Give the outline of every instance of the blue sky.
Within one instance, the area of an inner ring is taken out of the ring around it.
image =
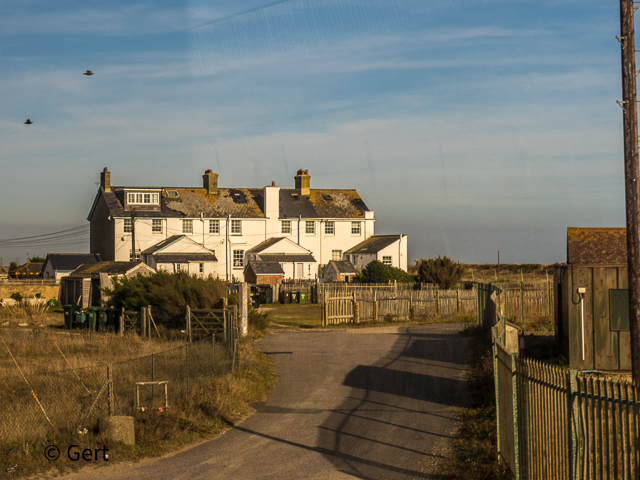
[[[207,167],[219,173],[222,187],[261,187],[273,181],[291,189],[298,168],[310,170],[312,188],[356,188],[377,218],[376,233],[409,233],[409,261],[443,254],[465,263],[496,263],[498,250],[502,263],[552,263],[566,260],[566,227],[625,226],[622,126],[620,62],[618,3],[599,0],[467,0],[338,0],[246,1],[214,0],[136,2],[0,0],[0,239],[39,235],[85,225],[102,167],[110,168],[113,185],[157,185],[198,186]],[[5,264],[28,255],[88,250],[88,234],[44,245],[0,243],[0,256]],[[95,76],[81,75],[89,68]]]

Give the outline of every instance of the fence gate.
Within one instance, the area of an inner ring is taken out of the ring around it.
[[[327,297],[325,303],[325,325],[353,322],[355,321],[354,308],[354,296],[340,296],[338,297]]]

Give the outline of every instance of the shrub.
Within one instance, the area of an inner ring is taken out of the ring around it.
[[[391,281],[406,282],[415,282],[414,278],[402,269],[386,265],[379,261],[375,260],[368,264],[362,272],[356,276],[356,281],[367,283],[387,283]]]
[[[418,269],[418,275],[421,282],[438,284],[442,289],[448,289],[459,282],[465,271],[462,265],[445,256],[443,257],[438,256],[438,258],[424,259],[421,262]]]
[[[15,292],[10,295],[10,298],[14,300],[19,303],[22,302],[23,298],[21,294],[19,292]]]
[[[192,276],[184,272],[176,273],[158,272],[149,276],[138,276],[114,281],[113,288],[105,289],[105,294],[111,296],[107,305],[130,310],[138,310],[151,304],[154,320],[165,323],[183,319],[186,305],[196,309],[205,309],[220,308],[222,304],[222,298],[227,294],[227,282],[217,279]]]
[[[266,331],[267,327],[269,326],[270,320],[268,312],[261,313],[256,309],[250,307],[248,317],[248,322],[249,326],[253,326],[257,331],[262,332]]]

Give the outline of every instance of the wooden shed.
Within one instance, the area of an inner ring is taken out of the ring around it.
[[[567,263],[554,265],[554,303],[556,339],[560,350],[568,359],[573,370],[626,371],[631,370],[626,243],[626,228],[579,228],[569,227],[567,231]]]

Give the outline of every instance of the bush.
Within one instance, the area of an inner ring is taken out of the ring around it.
[[[415,282],[414,278],[402,269],[386,265],[379,261],[375,260],[368,264],[362,272],[356,276],[356,281],[367,283],[387,283],[391,281],[406,282]]]
[[[448,289],[460,281],[465,272],[464,267],[460,264],[447,257],[439,257],[438,258],[424,259],[420,262],[418,270],[418,275],[421,282],[438,284],[442,289]]]
[[[269,312],[260,313],[257,309],[251,308],[250,307],[248,317],[248,324],[254,328],[261,333],[265,332],[270,323]]]
[[[227,294],[227,282],[217,279],[192,276],[185,272],[177,273],[158,272],[149,276],[138,276],[114,281],[112,289],[105,289],[104,294],[111,296],[107,304],[114,307],[137,311],[144,307],[151,305],[154,320],[165,323],[173,321],[183,321],[185,309],[187,305],[194,309],[203,309],[222,308],[222,298]]]
[[[22,302],[23,298],[21,294],[19,292],[15,292],[10,295],[10,298],[14,300],[19,303]]]

